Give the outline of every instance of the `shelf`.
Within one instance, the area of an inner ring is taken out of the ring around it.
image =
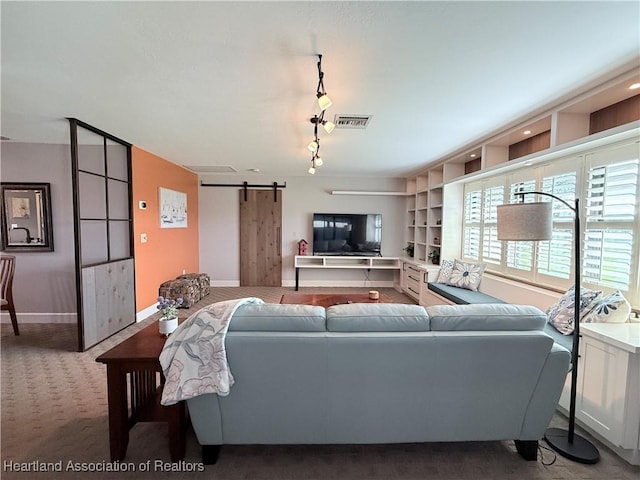
[[[314,268],[337,269],[343,268],[348,269],[400,269],[400,261],[398,257],[374,257],[352,256],[295,256],[294,264],[295,268]]]
[[[407,190],[411,195],[406,204],[409,215],[406,220],[413,226],[406,230],[407,240],[416,244],[415,257],[417,261],[425,260],[426,250],[437,249],[449,256],[460,255],[462,240],[459,226],[462,220],[464,182],[481,179],[500,172],[505,173],[527,166],[539,164],[615,142],[639,137],[640,131],[640,94],[638,90],[630,90],[629,85],[640,82],[640,74],[635,61],[602,77],[598,85],[583,88],[577,95],[558,98],[556,102],[484,135],[446,156],[440,158],[406,181]],[[440,243],[433,242],[437,238]]]

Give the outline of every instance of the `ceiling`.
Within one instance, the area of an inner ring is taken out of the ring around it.
[[[253,168],[267,175],[306,175],[312,157],[306,147],[313,137],[313,126],[308,119],[319,112],[315,96],[318,79],[316,54],[323,54],[324,85],[333,102],[325,117],[331,119],[337,114],[365,114],[373,116],[367,129],[335,129],[330,135],[319,131],[323,164],[315,175],[403,177],[533,111],[584,88],[638,61],[640,50],[640,2],[514,2],[326,2],[1,2],[1,134],[12,142],[68,143],[67,116],[76,118],[178,164],[213,168],[231,166],[243,177]]]

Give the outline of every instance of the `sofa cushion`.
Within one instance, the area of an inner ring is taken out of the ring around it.
[[[441,263],[436,282],[441,283],[447,284],[451,276],[453,270],[454,264],[454,260],[444,259]]]
[[[564,335],[570,335],[574,332],[575,298],[575,285],[570,288],[557,302],[546,310],[549,323]],[[580,287],[580,296],[579,317],[580,321],[591,309],[595,302],[601,295],[603,291],[597,290],[591,290],[587,288]]]
[[[327,318],[327,330],[335,332],[395,332],[430,331],[430,322],[426,311],[423,306],[402,304],[366,303],[337,305],[329,307],[326,312]]]
[[[456,287],[442,283],[432,282],[428,282],[428,289],[457,304],[465,305],[468,304],[507,303],[502,300],[496,298],[478,291],[473,291]]]
[[[624,296],[621,291],[617,290],[606,296],[598,297],[592,305],[588,313],[582,317],[581,322],[588,323],[623,323],[628,321],[631,311],[631,305]]]
[[[303,332],[326,332],[326,320],[325,309],[319,306],[305,305],[265,304],[257,305],[247,304],[239,307],[234,314],[229,326],[229,331],[280,331]]]
[[[546,315],[536,307],[525,305],[497,304],[482,304],[480,305],[437,305],[428,307],[427,312],[430,318],[432,331],[520,331],[543,330],[547,319]]]
[[[485,267],[485,263],[476,263],[466,262],[456,259],[454,262],[453,268],[451,274],[447,283],[453,286],[470,290],[477,291],[481,281],[483,272]]]

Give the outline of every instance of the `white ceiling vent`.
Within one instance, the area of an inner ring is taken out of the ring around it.
[[[373,115],[339,115],[339,114],[335,116],[334,122],[337,128],[352,129],[365,129],[368,125]]]
[[[183,165],[186,168],[196,173],[205,174],[213,174],[232,173],[236,173],[239,171],[231,166],[223,165],[199,166]]]

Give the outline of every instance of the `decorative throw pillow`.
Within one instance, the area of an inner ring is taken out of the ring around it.
[[[465,262],[455,259],[452,271],[449,280],[446,284],[474,291],[477,291],[480,283],[485,266],[485,263],[473,263]]]
[[[582,317],[581,322],[588,323],[623,323],[628,320],[631,310],[631,305],[619,290],[616,291],[607,296],[597,298],[593,303],[590,310]]]
[[[573,285],[559,300],[556,304],[547,309],[546,314],[548,315],[549,321],[558,331],[565,335],[569,335],[573,333],[574,329],[574,322],[575,288]],[[590,310],[595,300],[601,296],[602,292],[581,287],[580,304],[579,308],[580,315],[580,319]]]
[[[436,281],[438,283],[448,283],[453,269],[454,264],[454,260],[442,260],[438,275]]]

